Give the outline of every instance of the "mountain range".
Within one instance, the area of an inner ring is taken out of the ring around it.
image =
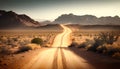
[[[87,25],[120,25],[120,17],[118,16],[110,17],[112,16],[103,17],[97,18],[96,16],[90,15],[84,15],[80,16],[72,14],[64,14],[60,16],[56,19],[55,19],[54,23],[70,23],[74,24]]]
[[[40,22],[36,21],[28,16],[24,14],[18,14],[12,11],[10,11],[0,10],[0,29],[14,29],[19,28],[17,29],[21,28],[19,29],[23,28],[21,29],[32,28],[37,28],[37,29],[41,27],[46,26],[48,27],[49,26],[51,27],[56,26],[52,24],[55,24],[56,24],[57,27],[57,23],[58,24],[65,23],[77,24],[82,25],[120,25],[120,17],[118,16],[111,17],[111,16],[106,17],[102,17],[98,18],[96,16],[90,15],[86,15],[80,16],[72,14],[64,14],[55,19],[53,22],[47,21]],[[51,26],[52,25],[47,25],[47,24],[51,24],[53,25]]]
[[[28,16],[24,14],[19,14],[21,15],[14,13],[16,12],[11,11],[8,11],[0,10],[0,28],[9,28],[7,29],[12,28],[21,28],[34,27],[40,26],[40,23],[34,20]]]

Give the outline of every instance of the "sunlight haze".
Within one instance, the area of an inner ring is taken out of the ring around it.
[[[40,19],[40,20],[44,19],[42,20],[52,20],[52,21],[62,14],[67,14],[72,13],[76,15],[86,15],[86,14],[90,15],[94,15],[98,17],[105,16],[116,16],[116,15],[120,16],[120,8],[119,10],[120,5],[120,1],[118,0],[38,0],[40,1],[36,0],[24,0],[26,1],[22,0],[20,1],[16,0],[6,1],[2,0],[0,4],[1,4],[0,8],[3,10],[9,10],[7,11],[11,10],[16,12],[20,14],[25,14],[36,20]]]

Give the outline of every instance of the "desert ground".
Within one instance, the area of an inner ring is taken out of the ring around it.
[[[61,24],[61,28],[63,28],[63,31],[60,30],[56,31],[38,31],[38,30],[33,32],[29,31],[22,32],[16,33],[16,31],[12,32],[4,31],[0,33],[1,37],[1,46],[0,53],[1,51],[0,58],[0,69],[119,69],[120,62],[119,55],[119,51],[115,51],[114,54],[110,55],[106,55],[106,53],[109,53],[108,49],[109,50],[111,51],[112,49],[119,50],[119,45],[120,37],[117,38],[116,32],[115,33],[113,38],[116,38],[118,39],[111,44],[110,45],[106,44],[105,47],[107,46],[108,47],[104,50],[103,48],[102,53],[99,53],[98,50],[102,48],[94,49],[98,51],[96,51],[88,50],[90,47],[91,49],[92,39],[93,41],[96,36],[96,40],[98,36],[99,38],[99,33],[102,31],[88,31],[84,30],[80,31],[81,30],[75,31],[69,27]],[[40,38],[43,40],[43,44],[39,45],[40,44],[31,43],[31,40],[34,38]],[[32,47],[29,51],[29,49],[26,51],[23,50],[18,52],[19,48],[21,50],[21,46],[25,46]],[[91,42],[89,46],[89,43],[87,44],[83,47],[80,45],[86,42]],[[104,46],[104,44],[102,44],[101,47]],[[119,34],[118,30],[117,33],[118,34]],[[117,54],[117,55],[115,54],[116,52]],[[14,39],[17,38],[19,39]],[[105,51],[104,53],[103,50]]]

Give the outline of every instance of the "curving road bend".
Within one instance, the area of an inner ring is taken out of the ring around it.
[[[55,39],[54,40],[52,47],[67,47],[71,44],[70,35],[72,33],[71,29],[70,29],[67,27],[61,24],[61,27],[64,29],[62,33],[57,35]]]
[[[72,32],[69,28],[63,25],[60,26],[65,30],[61,33],[59,34],[58,34],[54,40],[54,42],[52,46],[54,48],[50,48],[47,50],[45,50],[41,52],[40,51],[38,55],[34,56],[34,58],[32,58],[32,59],[29,63],[25,63],[27,64],[20,69],[94,69],[93,66],[88,63],[87,60],[86,60],[81,57],[80,57],[67,48],[70,44],[71,42],[70,35]]]

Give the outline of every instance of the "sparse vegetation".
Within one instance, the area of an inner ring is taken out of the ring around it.
[[[7,47],[1,46],[0,47],[0,54],[2,54],[7,55],[11,53],[11,52]]]
[[[91,32],[87,32],[75,33],[73,36],[74,39],[75,37],[75,42],[77,43],[75,47],[82,48],[86,49],[86,50],[95,52],[100,53],[111,56],[116,58],[120,58],[120,53],[119,55],[120,51],[120,45],[119,41],[120,41],[119,35],[120,33],[115,31],[111,32],[110,30],[110,32],[104,31],[100,33],[98,32],[95,33]],[[74,45],[74,41],[73,43],[70,45]]]
[[[95,41],[92,46],[89,47],[88,50],[95,51],[96,52],[98,47],[101,46],[103,46],[103,47],[100,48],[106,49],[104,47],[104,44],[111,44],[112,46],[113,42],[117,41],[118,37],[119,37],[117,33],[117,35],[113,33],[101,33],[97,36],[99,37],[95,37],[94,40]],[[88,40],[88,42],[89,42],[89,41]]]
[[[18,31],[9,31],[5,30],[7,31],[0,31],[0,54],[11,54],[15,53],[19,51],[23,52],[32,48],[32,50],[42,48],[39,46],[46,46],[50,47],[52,44],[53,40],[58,33],[62,32],[62,31],[48,30],[50,31],[38,30],[33,31],[35,32],[28,30],[27,31],[25,30],[21,31],[20,29],[18,33]]]

